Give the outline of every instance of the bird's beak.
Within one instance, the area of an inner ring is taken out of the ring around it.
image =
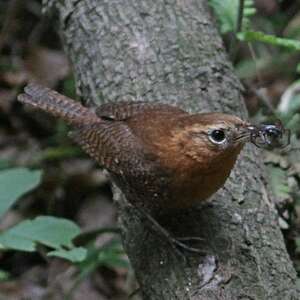
[[[255,126],[249,123],[245,123],[237,128],[237,132],[234,141],[236,143],[243,144],[251,141],[251,138],[252,134],[254,129],[255,131]]]

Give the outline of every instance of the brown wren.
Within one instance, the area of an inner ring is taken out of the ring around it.
[[[19,101],[41,109],[68,122],[75,130],[71,133],[71,137],[94,159],[108,171],[132,204],[148,208],[168,209],[187,208],[207,199],[219,189],[226,181],[245,142],[249,140],[249,124],[235,116],[219,113],[190,114],[176,107],[158,103],[134,102],[122,102],[102,105],[94,111],[54,91],[35,84],[30,84],[25,89],[25,93],[18,96]]]
[[[94,110],[87,108],[76,102],[54,91],[35,84],[29,84],[25,89],[24,93],[18,96],[18,100],[22,102],[45,111],[68,122],[74,129],[71,136],[87,153],[109,172],[112,178],[124,193],[128,201],[135,206],[150,211],[168,211],[174,209],[188,208],[204,201],[222,187],[229,175],[245,142],[249,141],[253,128],[246,122],[235,116],[221,113],[209,113],[189,114],[180,108],[158,103],[136,102],[124,102],[104,104]]]

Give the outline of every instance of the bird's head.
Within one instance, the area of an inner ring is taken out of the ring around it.
[[[178,122],[178,126],[174,130],[172,139],[179,145],[182,150],[182,154],[189,157],[197,162],[202,164],[203,168],[209,168],[213,165],[220,165],[235,161],[237,156],[246,142],[250,140],[251,133],[250,129],[250,124],[233,115],[218,113],[207,113],[203,114],[197,114],[184,117]]]

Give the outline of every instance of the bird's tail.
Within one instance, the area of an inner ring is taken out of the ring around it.
[[[53,90],[44,87],[34,83],[25,86],[24,93],[18,96],[18,100],[23,103],[28,104],[34,107],[38,108],[64,120],[70,124],[80,126],[85,124],[89,124],[97,122],[101,120],[93,111],[85,107],[79,103],[67,97],[60,94]]]

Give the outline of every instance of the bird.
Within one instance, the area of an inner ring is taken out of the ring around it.
[[[112,179],[125,195],[129,203],[145,212],[146,216],[155,224],[160,227],[155,217],[155,213],[191,208],[206,201],[223,186],[230,174],[245,143],[251,140],[254,130],[252,125],[237,116],[218,112],[191,114],[178,107],[156,102],[137,102],[123,101],[115,103],[106,103],[94,108],[88,108],[77,102],[55,91],[35,83],[30,83],[24,88],[24,92],[18,96],[18,101],[44,111],[67,122],[72,128],[70,136],[82,149],[102,167],[107,170]],[[160,228],[169,239],[171,235],[164,229]]]

